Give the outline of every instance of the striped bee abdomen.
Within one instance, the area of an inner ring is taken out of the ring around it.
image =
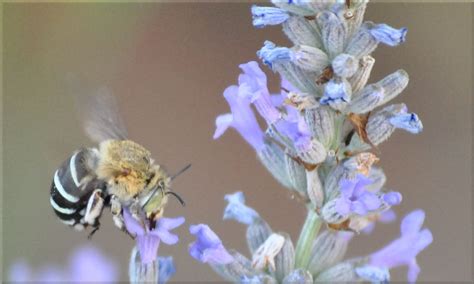
[[[93,167],[97,163],[98,157],[98,151],[95,149],[82,149],[77,151],[56,170],[53,177],[50,194],[50,203],[56,214],[62,222],[79,230],[81,230],[89,224],[84,218],[85,216],[89,199],[96,189],[101,189],[95,193],[104,195],[105,191],[105,183],[96,179]]]

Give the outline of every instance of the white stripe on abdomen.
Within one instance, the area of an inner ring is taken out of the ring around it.
[[[55,173],[54,179],[54,183],[57,190],[58,190],[62,197],[63,197],[68,201],[72,203],[75,203],[79,201],[79,198],[72,195],[66,192],[64,188],[60,182],[58,174],[59,169]]]

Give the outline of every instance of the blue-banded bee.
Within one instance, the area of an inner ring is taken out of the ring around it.
[[[78,230],[82,230],[90,225],[93,229],[89,237],[100,227],[99,221],[104,207],[110,207],[115,225],[124,231],[124,223],[122,213],[123,207],[128,207],[134,217],[140,220],[143,214],[151,223],[162,216],[169,195],[173,195],[184,205],[183,200],[175,192],[171,191],[170,184],[174,177],[188,169],[189,165],[174,176],[169,176],[161,166],[154,162],[149,151],[137,143],[127,139],[127,132],[118,114],[116,102],[110,92],[104,88],[95,94],[82,99],[79,103],[86,132],[91,139],[99,143],[98,148],[84,148],[75,152],[55,171],[50,192],[50,202],[56,214],[62,222]]]

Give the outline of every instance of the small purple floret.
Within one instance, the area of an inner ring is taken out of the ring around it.
[[[355,213],[362,216],[366,215],[370,211],[376,210],[381,206],[381,202],[378,196],[375,194],[366,190],[365,186],[374,183],[370,179],[359,173],[354,180],[346,179],[341,180],[340,185],[340,189],[341,195],[336,204],[336,209],[339,214],[346,216],[352,213]]]
[[[428,229],[422,229],[425,216],[424,211],[419,209],[412,212],[405,216],[401,224],[401,236],[380,250],[374,253],[370,257],[370,264],[378,267],[391,269],[392,268],[400,266],[408,266],[408,272],[407,277],[408,281],[412,283],[415,282],[420,271],[419,267],[416,260],[416,256],[425,248],[432,243],[433,239],[432,232]]]
[[[190,245],[189,250],[190,255],[197,260],[203,263],[218,264],[227,264],[233,261],[233,258],[226,250],[218,236],[205,224],[199,224],[190,226],[190,233],[196,237],[196,241]]]
[[[148,228],[143,228],[141,223],[131,216],[130,212],[124,208],[123,213],[124,219],[127,231],[136,237],[137,247],[143,264],[147,264],[156,260],[160,241],[163,241],[165,244],[172,245],[176,244],[179,240],[177,235],[170,233],[170,230],[177,228],[185,222],[184,217],[172,218],[161,218],[157,221],[154,229],[150,230]]]

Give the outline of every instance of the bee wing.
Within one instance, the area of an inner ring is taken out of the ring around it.
[[[81,94],[76,94],[76,104],[80,118],[83,123],[84,129],[89,138],[98,143],[108,139],[123,140],[127,139],[127,131],[123,121],[119,114],[117,102],[110,89],[106,87],[102,87],[92,92],[81,92]]]

